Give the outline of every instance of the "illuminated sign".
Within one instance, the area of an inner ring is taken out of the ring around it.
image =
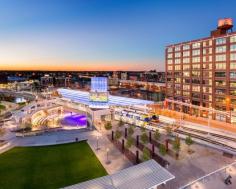
[[[107,92],[90,92],[90,101],[95,102],[108,102],[108,96]]]
[[[108,102],[108,94],[107,90],[108,90],[107,78],[105,77],[92,77],[91,80],[91,89],[89,97],[90,102],[102,102],[100,103]]]

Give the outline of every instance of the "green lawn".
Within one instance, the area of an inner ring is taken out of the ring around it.
[[[50,189],[62,187],[74,184],[98,177],[102,176],[107,175],[105,170],[89,146],[86,142],[81,142],[77,143],[74,143],[50,146],[42,147],[17,147],[0,155],[0,189],[19,189],[17,188],[25,189],[37,189],[35,188],[45,189],[50,188]]]

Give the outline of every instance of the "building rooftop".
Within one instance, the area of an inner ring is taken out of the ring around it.
[[[102,177],[84,182],[70,186],[64,188],[67,189],[148,189],[150,188],[159,186],[175,178],[175,176],[170,173],[164,168],[157,163],[157,162],[153,160],[150,160],[145,162],[122,170],[114,174]]]
[[[142,105],[146,105],[155,103],[152,101],[131,98],[109,95],[108,102],[91,102],[89,99],[89,92],[75,90],[65,89],[60,88],[59,90],[58,88],[58,93],[62,95],[63,98],[69,99],[75,102],[83,103],[83,104],[91,106],[91,105],[94,106],[95,109],[97,105],[98,109],[101,106],[106,107],[119,105],[117,106],[125,106]]]

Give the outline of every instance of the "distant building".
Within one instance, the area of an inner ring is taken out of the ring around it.
[[[53,86],[53,77],[49,75],[45,74],[44,76],[40,78],[40,84],[45,87],[52,86]]]

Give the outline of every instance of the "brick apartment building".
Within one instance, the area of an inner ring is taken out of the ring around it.
[[[212,31],[210,36],[205,38],[180,43],[167,46],[165,51],[166,65],[166,104],[168,108],[198,116],[206,117],[231,123],[236,123],[236,42],[236,32],[232,31],[233,24],[231,19],[227,18],[218,20],[218,26],[216,30]]]

